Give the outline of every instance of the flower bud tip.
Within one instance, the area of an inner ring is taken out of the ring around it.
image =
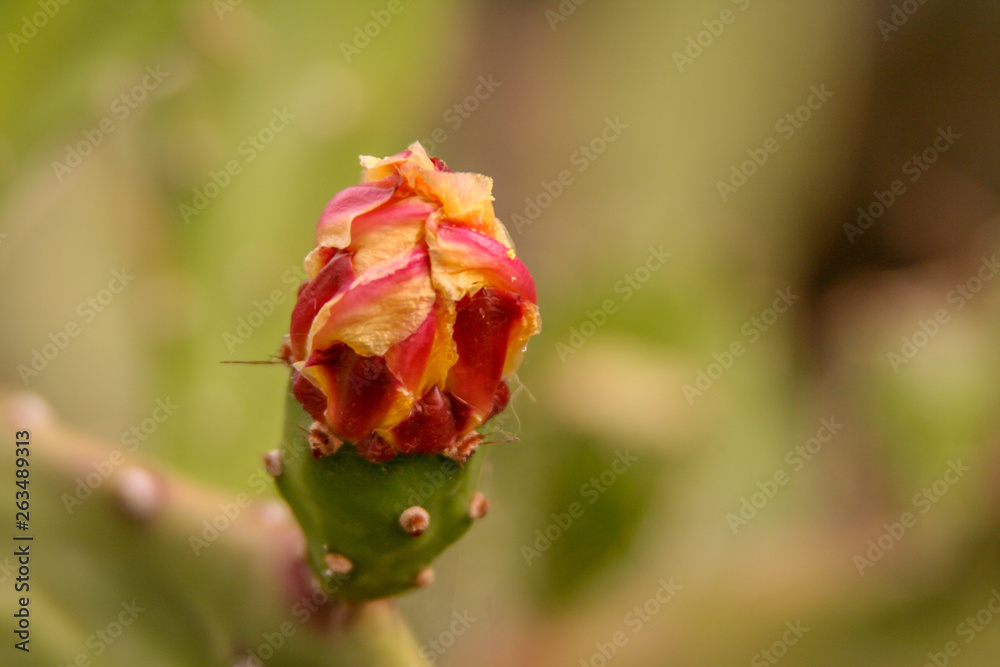
[[[362,157],[362,182],[335,194],[322,213],[316,228],[315,247],[305,259],[306,279],[299,291],[280,359],[292,368],[293,393],[306,412],[323,425],[333,451],[344,441],[353,442],[364,459],[384,463],[397,454],[447,455],[463,463],[480,442],[467,437],[505,407],[510,395],[506,383],[520,364],[527,341],[541,330],[534,279],[515,253],[509,234],[494,214],[491,178],[477,174],[451,171],[415,142],[408,150],[386,158]],[[329,455],[321,434],[309,432],[315,457]]]

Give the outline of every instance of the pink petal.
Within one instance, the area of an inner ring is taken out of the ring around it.
[[[390,347],[410,336],[425,321],[433,306],[435,295],[429,279],[429,267],[426,251],[420,248],[396,260],[379,264],[363,274],[348,287],[322,306],[313,321],[309,344],[311,350],[325,349],[339,342],[346,343],[357,352],[364,355],[384,355]]]
[[[316,239],[316,246],[326,245],[341,248],[347,247],[351,239],[351,224],[356,217],[368,212],[389,201],[401,181],[399,175],[391,175],[381,180],[349,187],[336,194],[326,206],[317,224]]]
[[[359,236],[370,234],[385,226],[397,224],[401,221],[412,220],[422,220],[435,211],[437,207],[426,201],[416,197],[411,197],[406,199],[395,201],[390,205],[381,207],[358,216],[352,223],[352,245]]]
[[[348,285],[354,278],[350,254],[340,250],[336,250],[314,279],[303,284],[300,288],[298,297],[292,314],[289,339],[294,359],[301,360],[305,358],[308,335],[313,321],[320,308]]]
[[[390,261],[410,252],[424,239],[424,224],[427,217],[436,210],[435,206],[417,197],[411,197],[403,200],[395,199],[387,204],[356,218],[351,225],[351,241],[348,247],[354,254],[355,272],[361,273],[383,262]]]
[[[467,228],[441,223],[428,236],[428,247],[431,259],[433,279],[446,295],[455,301],[485,286],[508,291],[522,296],[533,303],[537,302],[536,290],[532,277],[522,262],[516,258],[508,247],[492,238]]]

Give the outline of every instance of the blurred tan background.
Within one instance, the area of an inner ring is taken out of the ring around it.
[[[537,283],[545,330],[530,344],[513,409],[499,421],[496,439],[520,438],[483,449],[492,514],[443,558],[437,585],[400,601],[425,649],[442,665],[692,666],[731,665],[995,665],[1000,648],[1000,281],[997,275],[1000,123],[1000,8],[987,2],[641,2],[377,0],[358,3],[180,2],[7,2],[0,12],[0,304],[4,317],[0,383],[44,395],[65,423],[230,495],[275,496],[250,484],[279,435],[285,375],[280,367],[222,365],[221,360],[265,360],[279,348],[316,219],[329,197],[357,180],[359,154],[389,155],[417,139],[453,169],[492,175],[497,209]],[[99,664],[129,664],[110,649]]]

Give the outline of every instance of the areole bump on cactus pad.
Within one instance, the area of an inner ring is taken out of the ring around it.
[[[515,253],[508,233],[493,212],[491,179],[478,174],[452,172],[415,142],[407,151],[382,159],[362,157],[362,182],[337,194],[324,209],[316,229],[316,247],[305,259],[307,279],[300,288],[281,358],[292,368],[282,449],[266,456],[265,463],[304,530],[311,567],[334,594],[350,601],[384,597],[432,582],[431,562],[486,512],[487,500],[477,491],[479,428],[508,405],[510,394],[506,381],[519,365],[527,340],[541,329],[533,280]]]

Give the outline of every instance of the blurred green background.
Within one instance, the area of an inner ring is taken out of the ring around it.
[[[224,365],[222,360],[265,360],[279,348],[316,218],[331,195],[358,180],[358,154],[389,155],[418,139],[452,168],[492,175],[497,208],[538,284],[544,330],[529,346],[513,408],[496,423],[498,443],[482,449],[491,514],[439,563],[437,584],[400,601],[420,641],[440,665],[851,665],[998,664],[1000,611],[1000,281],[996,281],[1000,129],[1000,7],[987,2],[639,2],[378,0],[355,3],[83,1],[3,3],[0,20],[0,307],[4,316],[0,368],[4,389],[38,391],[69,426],[122,446],[137,426],[136,455],[195,481],[262,502],[276,494],[253,483],[263,454],[277,442],[286,374],[281,367]],[[49,590],[53,615],[84,628],[74,590]],[[94,664],[137,664],[113,647]],[[171,584],[197,597],[198,583],[181,579]],[[157,422],[157,400],[177,407]],[[109,554],[130,545],[107,540]]]

